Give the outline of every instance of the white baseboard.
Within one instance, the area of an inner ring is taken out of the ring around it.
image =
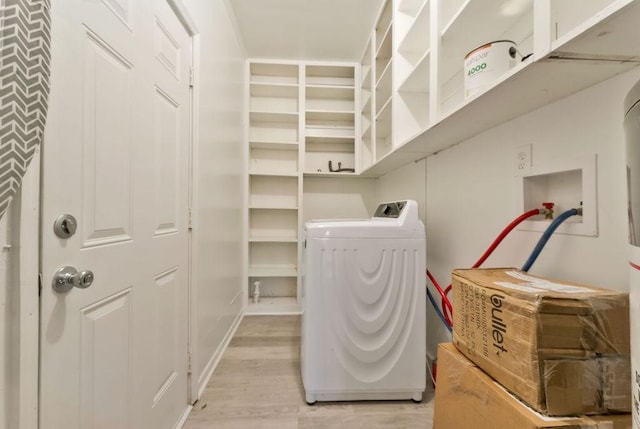
[[[210,359],[204,369],[198,381],[198,393],[196,399],[200,399],[221,358],[229,343],[233,337],[244,315],[244,311],[241,310],[234,321],[224,338],[222,342]]]
[[[193,408],[193,406],[192,405],[188,405],[180,418],[177,423],[175,427],[175,429],[182,429],[186,423],[187,419],[191,412]]]

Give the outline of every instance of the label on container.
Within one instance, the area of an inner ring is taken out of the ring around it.
[[[522,288],[529,288],[535,290],[535,292],[548,291],[571,294],[578,293],[585,293],[593,292],[591,289],[578,286],[558,283],[530,276],[521,272],[515,271],[507,271],[506,274],[521,281],[525,281],[526,283],[516,285]],[[497,284],[501,285],[505,282],[494,282]],[[504,283],[507,284],[513,285],[510,283]]]
[[[516,64],[516,60],[510,54],[509,49],[515,47],[515,43],[508,41],[496,41],[480,47],[468,54],[465,58],[464,63],[465,99],[468,98],[494,84],[496,80]]]

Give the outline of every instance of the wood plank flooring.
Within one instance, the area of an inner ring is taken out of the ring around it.
[[[300,374],[299,348],[300,344],[300,316],[246,316],[241,323],[203,395],[196,404],[184,427],[188,429],[222,428],[227,429],[253,428],[278,429],[353,428],[432,429],[433,391],[428,389],[421,404],[416,404],[411,401],[377,401],[318,403],[309,407],[304,400],[304,391]]]

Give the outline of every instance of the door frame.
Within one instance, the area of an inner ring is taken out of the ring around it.
[[[181,0],[166,0],[169,5],[180,21],[190,37],[190,45],[191,49],[190,58],[190,128],[189,151],[189,177],[188,190],[189,210],[188,257],[188,307],[187,311],[188,323],[188,341],[187,352],[188,364],[187,379],[188,393],[187,398],[188,404],[193,405],[198,398],[198,387],[197,378],[194,374],[194,358],[197,354],[197,319],[196,308],[197,300],[195,283],[196,277],[197,244],[194,238],[194,231],[197,231],[197,219],[195,207],[197,207],[197,158],[199,135],[199,111],[198,107],[199,99],[198,73],[200,62],[200,38],[199,31],[187,8]]]

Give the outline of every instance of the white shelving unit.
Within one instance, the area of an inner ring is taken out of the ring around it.
[[[391,11],[391,1],[385,3],[370,36],[374,39],[375,59],[372,63],[376,89],[372,92],[375,110],[372,132],[376,143],[372,163],[362,170],[363,175],[377,176],[456,144],[488,129],[606,79],[640,65],[640,0],[541,0],[518,2],[499,0],[396,0]],[[464,97],[464,56],[474,49],[495,40],[513,40],[521,56],[532,55],[468,99]],[[392,64],[391,83],[382,79],[388,61]],[[367,139],[361,138],[363,157],[367,152]],[[391,52],[381,50],[388,43],[393,47]]]
[[[355,74],[355,65],[319,65],[307,64],[305,68],[305,149],[304,170],[305,174],[332,174],[329,167],[329,161],[333,170],[339,169],[338,165],[343,168],[356,168],[355,145],[356,138],[355,93],[356,89]]]
[[[303,181],[305,176],[316,178],[332,177],[338,180],[357,176],[355,172],[329,172],[328,163],[332,161],[333,168],[356,168],[357,153],[356,136],[359,132],[360,90],[360,66],[354,63],[319,63],[267,60],[250,60],[248,64],[249,100],[247,153],[248,197],[246,314],[290,314],[299,312],[301,279],[299,268],[301,264],[303,247],[301,242]],[[260,284],[260,298],[254,303],[255,282]]]
[[[394,59],[393,52],[394,48],[393,0],[386,0],[382,8],[372,35],[374,41],[375,51],[374,56],[375,60],[373,73],[374,77],[374,119],[373,123],[375,140],[374,154],[376,162],[392,150],[392,127],[393,95]]]
[[[297,312],[296,300],[298,285],[298,245],[300,190],[299,176],[300,172],[300,67],[296,64],[282,64],[263,62],[253,62],[248,65],[249,95],[248,188],[248,270],[247,297],[253,297],[255,282],[259,282],[261,299],[277,304],[282,312]],[[249,306],[247,312],[253,312],[263,306]]]
[[[396,17],[397,21],[396,27],[399,41],[395,49],[394,58],[397,93],[395,100],[393,123],[394,134],[393,141],[394,146],[428,126],[430,118],[429,113],[429,105],[431,53],[430,37],[431,25],[430,0],[405,0],[397,3]]]
[[[374,46],[373,48],[374,39],[370,37],[363,53],[360,66],[361,74],[361,87],[360,91],[361,97],[360,126],[360,168],[365,169],[374,164],[375,156],[374,148],[375,134],[373,124],[375,117],[375,113],[373,108],[375,104],[374,87],[373,58]]]

